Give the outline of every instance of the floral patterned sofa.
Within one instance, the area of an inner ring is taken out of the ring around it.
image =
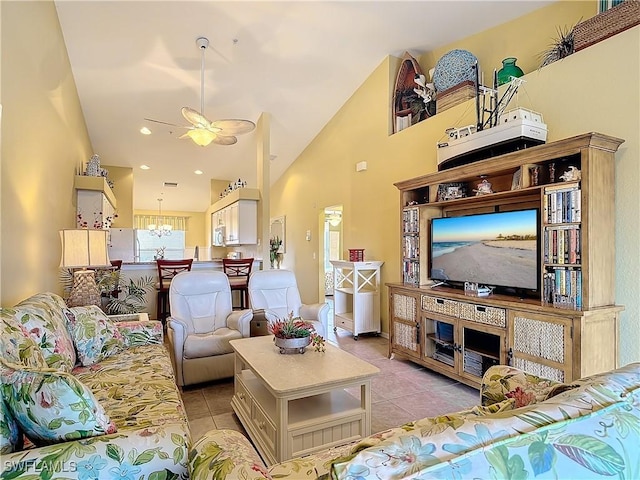
[[[0,374],[2,382],[0,400],[0,427],[1,479],[63,478],[68,479],[173,479],[188,478],[187,459],[190,443],[187,418],[175,380],[168,352],[163,344],[162,326],[160,322],[146,320],[116,321],[104,315],[98,307],[82,307],[68,308],[61,297],[52,293],[39,293],[13,307],[0,309]]]
[[[289,460],[266,468],[249,442],[238,431],[212,430],[195,443],[189,457],[191,476],[193,480],[212,479],[350,479],[507,479],[547,479],[640,478],[640,363],[634,363],[613,371],[581,379],[567,385],[544,379],[507,366],[493,366],[486,371],[480,392],[482,405],[466,411],[420,420],[373,435],[361,441],[306,457]]]

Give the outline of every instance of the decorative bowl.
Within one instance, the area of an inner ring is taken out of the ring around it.
[[[274,337],[274,342],[276,346],[280,348],[280,354],[293,354],[298,353],[303,354],[306,348],[310,343],[312,339],[308,336],[304,337],[296,338],[284,338]]]

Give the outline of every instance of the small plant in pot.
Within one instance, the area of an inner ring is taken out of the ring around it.
[[[305,349],[308,345],[313,345],[316,351],[325,351],[325,343],[324,338],[316,333],[315,329],[311,323],[306,322],[299,317],[294,317],[292,311],[286,319],[279,319],[269,322],[268,327],[268,332],[274,335],[274,342],[280,349],[280,354],[293,353],[304,353]]]

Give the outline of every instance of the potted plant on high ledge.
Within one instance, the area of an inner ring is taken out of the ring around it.
[[[283,243],[281,239],[277,236],[270,239],[270,266],[272,270],[274,267],[274,262],[278,261],[278,269],[280,264],[281,260],[282,253],[279,251]]]
[[[269,322],[268,327],[268,332],[274,335],[274,342],[279,348],[281,354],[294,353],[303,353],[308,345],[313,345],[316,351],[325,352],[325,343],[324,338],[316,333],[315,329],[311,323],[306,322],[299,317],[293,317],[292,311],[286,319],[279,319]]]

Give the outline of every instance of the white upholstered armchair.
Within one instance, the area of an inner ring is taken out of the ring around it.
[[[252,273],[249,280],[249,294],[251,306],[254,310],[264,309],[266,318],[270,321],[277,318],[286,318],[292,311],[294,316],[299,316],[304,320],[313,324],[316,332],[325,338],[328,331],[328,317],[329,307],[328,303],[302,304],[294,272],[287,270],[260,270]]]
[[[178,274],[172,279],[169,291],[170,313],[167,335],[172,351],[178,386],[184,386],[234,376],[234,352],[228,341],[250,336],[250,322],[253,316],[251,310],[232,311],[232,299],[228,277],[222,271],[191,271]]]

